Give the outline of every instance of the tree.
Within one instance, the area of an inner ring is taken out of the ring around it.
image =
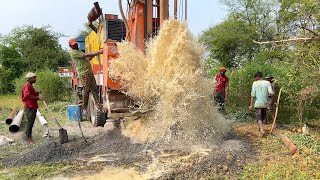
[[[304,34],[305,35],[309,33],[305,30],[301,29],[301,27],[305,27],[312,30],[316,31],[319,30],[320,22],[320,4],[318,0],[279,0],[281,4],[281,8],[279,14],[279,19],[278,23],[283,27],[283,32],[288,34],[292,36],[296,36]]]
[[[230,67],[241,63],[241,68],[230,74],[230,94],[234,94],[235,109],[242,108],[247,109],[246,105],[239,104],[239,101],[245,97],[250,97],[250,90],[249,86],[244,86],[244,83],[254,79],[249,75],[258,70],[268,73],[273,73],[277,80],[277,84],[282,87],[284,92],[282,98],[281,110],[279,116],[289,121],[289,120],[304,122],[309,119],[317,118],[319,113],[318,106],[320,102],[320,50],[319,52],[320,44],[320,4],[318,0],[264,0],[260,1],[246,0],[221,0],[222,3],[228,7],[229,13],[228,19],[221,23],[205,31],[201,38],[208,47],[209,55],[208,63],[218,61]],[[278,41],[288,39],[295,39],[295,37],[313,39],[308,41]],[[260,41],[267,41],[266,44],[259,45],[251,43],[253,40]]]
[[[58,41],[63,35],[52,31],[49,26],[37,28],[30,25],[14,28],[8,35],[0,36],[0,71],[3,77],[7,78],[0,78],[1,93],[6,93],[14,91],[13,86],[13,79],[20,77],[23,72],[30,71],[34,71],[41,69],[46,69],[57,70],[59,66],[63,66],[67,65],[70,58],[68,52],[62,48]]]
[[[247,23],[251,26],[255,28],[256,32],[259,34],[258,40],[264,40],[272,38],[275,32],[276,26],[276,18],[278,17],[279,5],[276,0],[264,0],[260,1],[246,0],[220,0],[222,4],[226,5],[229,10],[229,15],[234,17],[236,19],[243,21]]]
[[[254,28],[247,23],[230,17],[222,23],[216,26],[209,28],[208,30],[204,31],[200,38],[200,41],[204,42],[210,52],[209,55],[208,61],[218,61],[223,65],[227,67],[237,67],[241,65],[245,61],[248,59],[253,59],[254,53],[258,47],[252,40],[258,38],[258,34],[256,33]]]

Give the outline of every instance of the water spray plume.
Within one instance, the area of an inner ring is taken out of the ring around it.
[[[131,97],[137,101],[141,108],[152,109],[153,111],[137,121],[126,122],[123,133],[128,136],[137,141],[147,143],[152,143],[156,142],[166,144],[172,144],[180,146],[201,145],[209,146],[220,140],[229,130],[229,124],[217,111],[214,107],[212,99],[213,87],[213,81],[207,78],[203,68],[202,63],[204,48],[194,37],[187,28],[187,24],[174,19],[170,19],[163,24],[158,36],[152,39],[148,42],[145,54],[139,49],[129,42],[123,42],[118,44],[119,57],[111,63],[110,70],[110,75],[114,78],[120,78],[123,85],[127,88],[126,93]]]

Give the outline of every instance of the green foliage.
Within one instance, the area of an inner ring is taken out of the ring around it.
[[[22,26],[14,29],[7,35],[0,37],[0,72],[1,76],[0,81],[0,94],[11,93],[14,91],[14,84],[13,79],[20,77],[23,72],[40,70],[41,69],[46,69],[57,70],[58,66],[62,66],[67,65],[70,58],[68,52],[61,47],[58,40],[63,35],[51,31],[49,26],[38,28],[31,26]]]
[[[271,63],[260,60],[261,61],[255,61],[246,63],[243,67],[238,70],[233,71],[228,75],[229,77],[229,93],[228,97],[227,106],[231,111],[231,112],[240,111],[246,111],[250,105],[251,91],[252,84],[255,79],[254,78],[254,74],[258,71],[262,71],[265,76],[273,73],[273,71]]]
[[[253,57],[253,52],[255,52],[258,46],[251,40],[259,38],[258,37],[254,30],[252,26],[243,21],[241,21],[231,18],[230,18],[224,22],[205,31],[200,38],[200,41],[203,41],[205,45],[209,48],[210,52],[208,60],[213,62],[217,61],[221,63],[221,65],[228,67],[235,67],[239,66],[244,63],[244,61]]]
[[[215,72],[217,65],[224,65],[230,67],[237,67],[237,70],[233,70],[230,76],[229,98],[227,102],[227,106],[232,113],[241,112],[246,112],[250,99],[251,84],[253,80],[253,74],[258,70],[262,71],[265,75],[272,74],[276,77],[278,87],[283,87],[283,92],[280,105],[278,117],[285,123],[299,122],[303,123],[307,120],[318,119],[320,100],[320,75],[319,71],[320,67],[320,45],[319,41],[309,41],[303,42],[299,41],[282,43],[272,43],[260,45],[253,43],[253,40],[262,41],[270,41],[298,37],[313,37],[319,32],[320,22],[320,3],[316,0],[300,0],[276,1],[272,0],[260,1],[236,0],[219,0],[228,8],[229,16],[225,21],[205,31],[200,39],[207,45],[209,52],[209,57],[207,60],[208,67],[211,67],[210,76]]]
[[[293,64],[280,61],[271,61],[273,52],[264,52],[259,55],[262,59],[255,61],[246,63],[243,67],[228,74],[230,80],[229,85],[229,95],[226,105],[231,113],[246,112],[250,102],[251,87],[254,80],[254,72],[261,71],[265,76],[272,73],[275,78],[276,88],[276,92],[275,96],[277,97],[281,86],[283,90],[279,107],[278,121],[284,123],[292,123],[304,120],[313,119],[317,119],[319,111],[316,107],[318,106],[319,102],[320,93],[317,89],[309,88],[311,85],[315,85],[315,80],[317,83],[319,78],[310,78],[310,74],[306,72],[307,69],[302,68]],[[271,60],[269,61],[262,60],[265,58]],[[303,117],[300,116],[302,112]]]
[[[263,166],[261,166],[257,163],[252,163],[246,166],[243,171],[241,177],[238,179],[251,179],[249,180],[260,179],[270,180],[277,179],[313,179],[313,177],[305,171],[303,171],[301,165],[297,164],[293,164],[289,162],[275,162],[271,164],[266,168]]]
[[[61,101],[65,100],[69,100],[71,93],[71,89],[69,88],[69,84],[68,79],[59,77],[58,74],[53,72],[49,70],[42,70],[44,71],[40,71],[36,72],[37,78],[37,82],[35,83],[35,87],[36,89],[41,91],[41,94],[45,97],[47,102]],[[16,93],[20,95],[23,86],[26,82],[25,75],[24,73],[20,78],[16,80]]]
[[[302,149],[302,150],[304,154],[307,148],[308,152],[309,153],[314,153],[315,155],[320,154],[320,141],[317,140],[311,136],[307,136],[302,134],[294,134],[289,137],[293,140],[293,142],[299,147],[297,148]]]
[[[272,0],[255,1],[243,0],[220,0],[229,10],[229,16],[239,20],[245,22],[253,28],[258,36],[258,38],[253,40],[265,40],[273,37],[276,27],[275,19],[278,10],[277,9],[278,5],[276,1]]]
[[[306,27],[313,30],[317,30],[317,26],[318,28],[320,24],[319,18],[320,20],[320,4],[318,0],[280,0],[280,5],[279,18],[278,22],[281,27],[283,27],[283,32],[285,32],[294,35],[298,35],[301,33],[305,34],[308,32],[302,30],[300,27]]]

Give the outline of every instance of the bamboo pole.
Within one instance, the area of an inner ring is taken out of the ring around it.
[[[280,88],[280,89],[277,101],[276,109],[274,118],[273,123],[271,128],[270,133],[271,134],[274,128],[276,122],[278,111],[280,99],[282,91],[282,88]]]

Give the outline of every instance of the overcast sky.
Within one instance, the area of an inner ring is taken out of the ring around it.
[[[86,18],[89,11],[93,6],[94,1],[98,1],[105,14],[118,14],[120,16],[118,5],[118,0],[40,0],[1,0],[0,13],[1,20],[0,21],[0,34],[4,35],[10,32],[15,27],[20,26],[25,24],[40,27],[43,25],[50,25],[53,31],[62,33],[70,37],[74,37],[83,28],[84,24],[87,20]],[[224,7],[216,0],[188,0],[188,22],[190,30],[193,34],[198,35],[204,30],[209,27],[223,21],[227,14]],[[67,42],[69,38],[61,38],[60,43],[65,47],[67,47]],[[170,4],[173,6],[172,0],[170,0]],[[126,3],[126,0],[122,1]],[[172,12],[170,12],[171,16]]]

